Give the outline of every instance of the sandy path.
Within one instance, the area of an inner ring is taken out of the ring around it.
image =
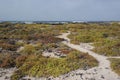
[[[113,58],[120,59],[120,57],[115,56],[113,57],[107,57],[109,58]]]
[[[120,76],[119,76],[111,70],[110,65],[110,61],[106,59],[109,57],[104,56],[94,53],[94,52],[82,47],[79,45],[72,44],[70,43],[70,39],[66,37],[71,33],[69,32],[67,33],[64,33],[58,37],[60,38],[64,38],[62,39],[68,40],[63,42],[63,43],[70,47],[79,51],[87,53],[92,56],[97,60],[98,60],[99,64],[99,66],[88,70],[87,71],[78,70],[78,72],[83,71],[81,72],[85,75],[81,76],[85,79],[82,80],[86,80],[85,76],[86,77],[89,78],[89,77],[86,76],[90,76],[90,78],[91,79],[92,78],[96,80],[120,80]],[[77,77],[73,79],[77,79],[80,80],[78,78],[80,77]],[[94,73],[95,73],[94,75],[90,75]],[[68,80],[67,77],[66,80]],[[115,58],[117,57],[112,57]],[[90,74],[87,74],[88,73]]]

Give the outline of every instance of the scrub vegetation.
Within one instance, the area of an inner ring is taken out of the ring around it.
[[[117,75],[120,75],[120,59],[116,59],[112,58],[111,60],[110,58],[111,63],[111,67],[113,70],[114,71],[119,74]]]
[[[120,24],[116,23],[108,23],[94,24],[96,23],[92,24],[87,24],[88,23],[84,24],[71,24],[67,25],[69,26],[69,31],[70,29],[71,33],[68,37],[71,39],[71,43],[77,44],[84,43],[94,43],[93,46],[95,46],[94,51],[98,53],[99,54],[101,54],[107,56],[120,56]]]
[[[99,54],[107,56],[120,56],[120,24],[118,23],[78,23],[72,24],[74,23],[64,24],[18,24],[14,24],[7,22],[4,23],[0,23],[0,68],[7,68],[16,67],[17,69],[14,73],[11,78],[11,80],[17,80],[27,75],[34,77],[47,77],[51,76],[56,77],[60,75],[65,74],[71,71],[78,69],[88,69],[94,67],[98,65],[98,62],[91,56],[86,53],[83,53],[72,49],[68,47],[61,43],[61,42],[65,40],[60,38],[55,37],[57,36],[64,32],[70,31],[71,33],[68,37],[70,38],[71,42],[72,43],[76,44],[85,43],[93,43],[92,45],[96,47],[92,50]],[[50,57],[46,57],[41,54],[44,52],[58,52],[62,54],[63,54],[67,55],[59,58]],[[119,74],[120,73],[119,69],[119,65],[120,63],[119,59],[110,59],[111,63],[112,62],[111,66],[113,70]]]
[[[80,68],[83,69],[88,69],[92,67],[94,67],[98,65],[98,62],[91,56],[86,53],[83,53],[72,49],[68,47],[61,43],[64,39],[59,38],[55,37],[61,34],[61,33],[66,32],[72,28],[66,27],[69,24],[61,24],[57,25],[47,24],[14,24],[6,22],[7,23],[1,23],[0,26],[0,68],[7,68],[16,67],[17,69],[11,77],[11,80],[17,80],[27,75],[34,77],[47,77],[52,76],[56,77],[58,76],[69,72]],[[58,52],[62,54],[63,54],[67,55],[59,58],[50,57],[46,57],[41,54],[44,52]]]

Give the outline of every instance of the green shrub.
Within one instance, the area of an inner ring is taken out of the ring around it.
[[[11,75],[11,80],[18,80],[24,76],[24,74],[18,70],[17,71],[16,70],[12,76]]]
[[[120,75],[120,59],[116,59],[112,58],[114,59],[110,59],[111,63],[111,67],[113,70],[114,71],[119,75]]]
[[[73,50],[75,51],[70,52],[70,54],[68,54],[68,56],[64,58],[58,58],[60,59],[54,58],[47,58],[40,55],[39,56],[37,55],[29,55],[23,64],[19,67],[19,71],[23,73],[21,74],[25,74],[30,76],[39,77],[47,77],[52,76],[56,77],[63,74],[70,72],[70,71],[75,70],[77,69],[86,67],[86,66],[90,68],[98,65],[98,63],[93,57],[88,55],[89,54],[81,53],[80,52]]]
[[[23,51],[22,49],[21,53],[29,55],[27,54],[34,54],[35,52],[36,51],[34,46],[32,45],[25,45]]]

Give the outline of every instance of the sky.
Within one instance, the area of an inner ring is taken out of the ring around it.
[[[24,21],[24,20],[29,21],[120,21],[120,0],[0,0],[0,20],[7,20],[7,21],[11,20]]]

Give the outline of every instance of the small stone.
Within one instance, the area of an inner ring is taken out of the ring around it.
[[[5,76],[5,79],[9,79],[9,77],[7,76]]]
[[[49,80],[51,80],[51,78],[46,79]]]
[[[95,72],[98,70],[94,69]]]
[[[107,66],[105,69],[109,69]]]
[[[27,79],[30,80],[32,79]]]
[[[101,78],[104,79],[104,77],[105,76],[101,75]]]
[[[95,80],[95,78],[91,78],[90,80]]]

